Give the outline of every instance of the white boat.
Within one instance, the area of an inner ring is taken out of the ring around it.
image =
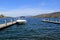
[[[16,22],[19,24],[24,24],[28,21],[24,20],[17,20]]]

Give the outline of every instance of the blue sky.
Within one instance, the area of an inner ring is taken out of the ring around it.
[[[60,7],[59,3],[60,5],[60,0],[0,0],[0,14],[3,14],[9,16],[22,16],[35,15],[46,13],[55,12],[60,11]]]

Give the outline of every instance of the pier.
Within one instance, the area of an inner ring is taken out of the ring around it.
[[[60,21],[56,20],[57,21],[53,21],[49,19],[48,20],[44,19],[43,18],[42,22],[46,22],[53,23],[60,24]]]
[[[3,24],[0,24],[0,29],[8,27],[14,24],[24,24],[28,21],[20,19],[16,19],[17,20],[13,21],[15,19],[10,19],[12,20],[10,22],[6,22],[8,21],[6,20],[5,19]]]
[[[6,19],[4,24],[0,24],[0,30],[1,28],[10,27],[8,26],[12,25],[16,23],[16,21],[10,20],[12,21],[7,23],[7,20]]]

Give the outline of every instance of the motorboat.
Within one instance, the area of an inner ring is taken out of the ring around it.
[[[19,17],[17,21],[15,21],[19,24],[26,24],[27,22],[27,20],[22,17]]]

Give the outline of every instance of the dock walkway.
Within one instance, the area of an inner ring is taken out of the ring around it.
[[[42,22],[46,22],[53,23],[60,24],[60,22],[56,21],[46,20],[42,20]]]
[[[12,22],[10,22],[2,24],[0,24],[0,29],[6,27],[7,27],[16,23],[16,21]]]

